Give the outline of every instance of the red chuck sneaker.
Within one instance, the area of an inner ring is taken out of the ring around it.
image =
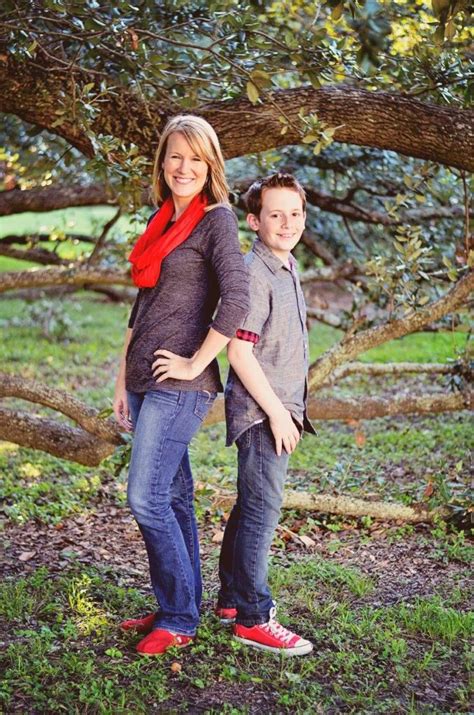
[[[151,632],[154,624],[156,614],[154,613],[138,619],[132,619],[124,621],[119,625],[119,628],[124,631],[133,631],[146,634]]]
[[[270,612],[270,618],[268,622],[250,627],[246,627],[239,624],[234,624],[234,639],[244,644],[260,649],[276,653],[281,653],[289,656],[298,655],[304,655],[312,652],[313,646],[311,642],[302,638],[285,628],[274,619],[276,609],[272,608]]]
[[[165,653],[169,648],[176,647],[185,647],[190,645],[193,641],[195,637],[177,634],[163,629],[155,629],[139,642],[136,648],[137,652],[141,655],[153,656]]]
[[[217,605],[215,609],[215,614],[219,619],[222,624],[230,624],[235,622],[237,614],[237,609],[233,608],[225,608]]]

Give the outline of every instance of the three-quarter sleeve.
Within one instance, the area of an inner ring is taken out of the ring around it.
[[[218,280],[220,295],[220,301],[211,327],[215,330],[229,338],[233,338],[238,328],[242,327],[243,322],[250,308],[248,271],[239,244],[237,219],[232,210],[224,207],[211,210],[212,228],[208,247],[211,264]]]
[[[138,310],[141,292],[139,290],[136,296],[130,315],[128,323],[128,327],[129,329],[133,329],[135,322],[136,317]]]

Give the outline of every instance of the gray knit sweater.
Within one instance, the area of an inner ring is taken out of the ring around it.
[[[126,360],[126,390],[137,392],[159,389],[222,391],[217,360],[213,361],[197,378],[191,381],[168,379],[158,385],[152,374],[151,366],[155,359],[154,351],[161,348],[190,358],[201,345],[210,327],[230,338],[235,335],[249,309],[248,273],[239,247],[236,217],[230,208],[219,206],[208,212],[186,240],[164,259],[159,280],[156,286],[139,290],[129,321],[129,327],[133,329]]]

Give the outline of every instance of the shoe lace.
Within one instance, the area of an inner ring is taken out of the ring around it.
[[[275,619],[276,609],[272,608],[270,612],[270,618],[267,623],[262,625],[262,628],[268,633],[274,636],[280,640],[285,643],[289,643],[294,636],[294,634],[279,623]]]

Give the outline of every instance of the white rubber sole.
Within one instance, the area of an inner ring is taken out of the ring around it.
[[[247,639],[234,635],[233,639],[245,645],[258,649],[287,656],[294,656],[305,655],[309,653],[313,650],[313,644],[308,641],[299,646],[290,648],[282,648],[274,647],[262,644],[256,641]]]

